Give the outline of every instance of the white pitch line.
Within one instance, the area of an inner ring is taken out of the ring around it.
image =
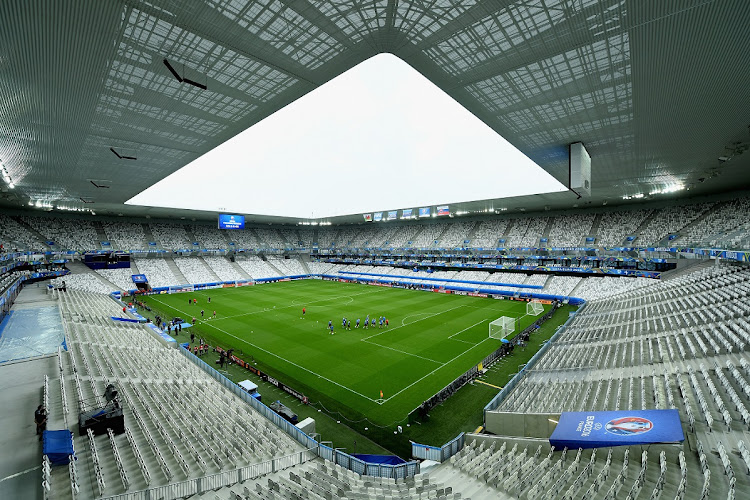
[[[419,320],[403,325],[392,328],[387,328],[379,333],[366,337],[360,340],[367,340],[391,331],[420,322],[430,318],[450,311],[464,306],[463,304],[458,306],[435,313],[434,313]]]
[[[330,379],[308,369],[272,352],[262,348],[248,341],[230,333],[214,325],[203,322],[204,325],[209,326],[218,330],[229,336],[230,336],[255,348],[273,356],[316,376],[359,396],[372,402],[376,402],[376,400],[368,397],[356,391]],[[166,306],[168,306],[157,299],[153,299]],[[185,314],[185,312],[173,307],[176,310]]]
[[[488,340],[490,340],[489,336],[487,339],[485,339],[469,348],[456,356],[444,364],[438,367],[417,380],[386,399],[385,400],[386,403],[391,399],[397,396],[401,393],[418,383],[442,368],[446,366],[452,362],[459,357],[463,355],[474,347],[478,346]]]
[[[418,355],[410,352],[404,351],[387,346],[368,341],[365,338],[360,340],[367,342],[368,344],[388,349],[404,354],[422,359],[436,363],[440,364],[443,362],[438,361]]]
[[[447,338],[451,338],[455,336],[480,324],[486,321],[489,321],[486,319],[484,319],[458,332],[457,332]],[[455,339],[458,340],[460,339]]]

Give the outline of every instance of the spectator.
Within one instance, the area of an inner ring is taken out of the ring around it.
[[[47,418],[47,412],[45,407],[40,404],[35,412],[34,418],[36,426],[36,433],[39,437],[39,441],[41,441],[44,430],[46,430]]]

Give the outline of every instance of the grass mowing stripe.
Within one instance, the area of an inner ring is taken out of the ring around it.
[[[225,334],[251,346],[257,349],[267,353],[289,364],[308,372],[309,373],[325,380],[370,401],[374,402],[377,401],[341,384],[310,370],[274,353],[252,343],[211,324],[205,323],[205,325],[220,331]],[[176,310],[185,314],[187,313],[178,309],[173,307]],[[158,302],[167,305],[157,299],[153,299]]]
[[[178,315],[199,316],[196,312],[205,307],[217,310],[217,319],[199,321],[194,328],[195,335],[210,339],[210,344],[232,349],[243,359],[250,359],[266,372],[338,412],[350,422],[367,418],[372,425],[389,425],[402,420],[414,408],[501,346],[490,341],[479,325],[504,315],[520,318],[524,316],[526,303],[411,290],[316,280],[303,280],[255,286],[156,296],[154,308],[166,312],[160,316]],[[352,324],[368,315],[372,318],[389,317],[391,327],[377,332],[354,328],[342,332],[339,321],[342,317],[350,318]],[[184,300],[197,297],[199,305],[184,308]],[[380,390],[390,399],[387,404],[378,404]],[[326,330],[329,320],[335,324],[335,335],[331,336]],[[292,308],[308,306],[304,321],[300,312]],[[532,322],[535,318],[523,317],[520,328]],[[248,310],[263,310],[263,314],[247,315]],[[206,306],[207,294],[212,302]]]
[[[489,320],[486,319],[484,319],[464,329],[449,336],[448,338],[451,338],[478,325]]]

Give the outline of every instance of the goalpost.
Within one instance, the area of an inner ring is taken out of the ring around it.
[[[505,338],[515,332],[516,318],[507,316],[503,316],[489,323],[489,337],[491,338],[500,340]]]
[[[544,310],[543,305],[540,301],[536,300],[532,300],[527,303],[526,308],[526,314],[532,316],[538,316],[543,313]]]

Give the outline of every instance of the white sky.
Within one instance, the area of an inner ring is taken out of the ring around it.
[[[126,202],[134,205],[306,218],[317,218],[562,191],[566,188],[495,132],[415,70],[393,55],[380,53],[294,102],[207,153]]]

